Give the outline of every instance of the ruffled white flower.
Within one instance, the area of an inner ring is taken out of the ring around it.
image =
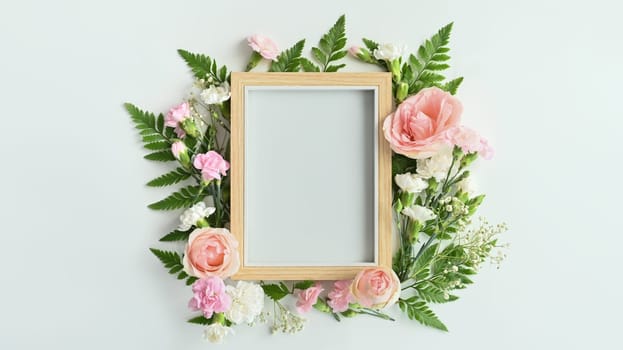
[[[415,221],[420,221],[418,222],[424,223],[429,220],[437,218],[433,211],[425,207],[418,205],[413,205],[413,206],[402,209],[402,213],[410,218]]]
[[[414,193],[416,194],[421,192],[428,187],[428,182],[418,175],[409,173],[402,174],[397,174],[395,177],[395,181],[399,188],[403,191],[410,193]]]
[[[185,231],[189,230],[192,226],[196,225],[197,221],[209,216],[215,212],[215,207],[207,207],[204,202],[199,202],[192,207],[184,211],[180,216],[180,225],[178,226],[178,230]]]
[[[452,163],[453,155],[452,148],[448,147],[444,147],[430,158],[422,159],[417,159],[417,172],[421,177],[425,178],[429,178],[433,177],[440,181],[446,178],[449,169]]]
[[[378,60],[385,60],[390,62],[398,58],[402,57],[406,49],[406,45],[398,45],[389,43],[379,45],[377,49],[375,49],[373,53],[374,57]]]
[[[207,104],[210,105],[215,104],[219,104],[229,99],[230,97],[230,88],[228,83],[224,83],[223,85],[218,86],[212,85],[208,88],[202,91],[200,95],[201,99]]]
[[[257,316],[262,312],[264,305],[264,293],[262,287],[257,284],[243,281],[239,281],[236,286],[227,286],[226,291],[232,298],[232,303],[230,309],[225,312],[225,317],[233,323],[238,324],[245,322],[248,323],[252,323]]]
[[[212,343],[220,344],[228,334],[234,334],[234,330],[219,323],[214,323],[207,326],[204,331],[204,338]]]

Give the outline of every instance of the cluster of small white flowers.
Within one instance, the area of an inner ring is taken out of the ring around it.
[[[178,230],[185,231],[189,230],[192,226],[196,225],[197,221],[209,216],[216,211],[214,207],[207,207],[204,202],[200,202],[185,210],[180,216],[180,225],[178,226]]]
[[[504,223],[493,225],[489,224],[487,220],[483,218],[480,218],[480,225],[468,231],[459,238],[462,245],[466,247],[466,252],[473,265],[477,267],[488,258],[492,264],[496,264],[499,269],[500,264],[506,256],[506,255],[501,249],[508,247],[508,245],[498,245],[496,241],[496,236],[508,230],[507,225]],[[495,248],[500,249],[494,253],[490,252]]]
[[[239,281],[236,286],[227,286],[226,291],[232,298],[232,303],[230,309],[225,312],[225,317],[233,323],[238,324],[245,322],[248,323],[252,323],[258,315],[260,315],[264,306],[264,293],[262,287],[257,284],[243,281]]]
[[[231,328],[223,325],[219,323],[214,323],[207,326],[204,330],[204,339],[213,343],[219,344],[223,342],[224,338],[229,334],[234,334],[234,330]]]
[[[279,308],[279,311],[275,313],[275,316],[271,330],[272,333],[280,332],[287,333],[295,333],[300,331],[304,328],[305,319],[291,312],[280,304],[281,303],[276,302],[276,304]]]

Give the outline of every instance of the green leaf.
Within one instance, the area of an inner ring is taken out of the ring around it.
[[[429,276],[430,272],[430,266],[436,253],[437,253],[438,243],[436,243],[426,248],[418,257],[415,261],[414,264],[411,276],[417,281],[422,280]]]
[[[367,49],[371,52],[372,52],[378,48],[379,44],[376,42],[372,40],[365,38],[362,39],[362,40]]]
[[[448,69],[450,66],[446,63],[451,57],[446,54],[449,50],[448,45],[453,24],[454,23],[450,23],[443,27],[429,39],[424,42],[417,50],[417,56],[412,54],[409,58],[409,64],[412,71],[412,75],[407,75],[403,72],[406,81],[409,85],[409,94],[414,94],[425,88],[433,86],[438,86],[448,92],[451,88],[455,93],[458,86],[457,82],[449,83],[448,89],[444,89],[445,84],[439,84],[446,78],[442,75],[434,72],[439,72]]]
[[[329,64],[343,58],[347,55],[347,51],[342,49],[346,46],[345,23],[345,15],[341,15],[328,32],[321,37],[318,47],[312,47],[312,54],[322,68],[322,71],[329,72],[335,72],[346,65],[341,64],[339,65],[331,65]]]
[[[145,156],[146,159],[158,161],[167,161],[171,160],[172,154],[168,155],[165,153],[171,153],[170,150],[171,143],[170,138],[173,129],[164,126],[164,117],[161,113],[157,117],[152,113],[142,110],[130,103],[125,103],[124,106],[130,116],[144,143],[144,147],[148,149],[158,151]]]
[[[186,241],[192,231],[192,230],[185,231],[175,230],[174,230],[160,239],[160,241],[165,242],[182,241]]]
[[[158,151],[145,155],[144,158],[148,160],[156,161],[160,161],[164,162],[169,161],[174,161],[176,160],[174,156],[171,152],[170,150],[161,150],[163,151]]]
[[[162,175],[148,182],[146,186],[155,187],[160,187],[172,185],[180,182],[189,178],[192,175],[183,168],[178,167],[178,168],[168,173]]]
[[[302,57],[301,57],[299,61],[302,69],[306,72],[320,72],[320,68],[318,67],[312,62],[306,58]]]
[[[186,285],[190,286],[191,285],[198,280],[198,278],[193,276],[189,276],[191,277],[188,277],[186,281]]]
[[[305,39],[298,42],[290,48],[285,50],[277,57],[277,61],[273,61],[270,68],[269,72],[298,72],[300,65],[300,59],[305,42]]]
[[[453,95],[456,94],[458,88],[463,81],[463,77],[461,77],[451,80],[440,86],[441,89],[446,91]]]
[[[434,313],[427,305],[425,301],[418,301],[417,298],[411,298],[407,300],[400,300],[399,303],[400,309],[406,312],[409,319],[416,320],[422,324],[428,326],[444,331],[448,331],[447,327],[442,323]]]
[[[439,303],[445,303],[454,301],[458,299],[458,296],[448,294],[441,289],[429,283],[424,283],[417,286],[418,295],[423,299],[428,302]]]
[[[187,322],[192,324],[207,325],[210,323],[210,319],[205,318],[203,315],[199,315],[188,320]]]
[[[282,288],[284,287],[283,283],[281,284],[266,284],[262,285],[265,294],[270,298],[275,301],[278,301],[282,299],[289,294],[289,290],[286,288]]]
[[[196,277],[190,276],[185,272],[183,270],[184,266],[183,265],[181,256],[177,252],[158,250],[160,249],[150,248],[150,250],[162,263],[164,267],[168,269],[170,274],[177,275],[176,277],[181,280],[186,279],[186,284],[190,285],[198,279]]]
[[[311,280],[307,280],[305,281],[301,281],[294,284],[294,289],[297,289],[304,290],[309,288],[315,284],[315,282]]]
[[[206,55],[192,53],[181,49],[177,51],[190,68],[197,79],[206,79],[211,78],[217,82],[222,83],[227,82],[227,70],[226,66],[222,66],[219,70],[215,60]]]
[[[149,208],[156,210],[172,210],[182,208],[187,208],[198,202],[203,199],[201,188],[200,186],[187,186],[172,194],[166,198],[160,201],[148,205]]]

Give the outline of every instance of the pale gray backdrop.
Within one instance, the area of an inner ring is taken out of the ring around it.
[[[337,326],[330,317],[313,313],[306,329],[297,336],[269,335],[265,327],[240,327],[224,348],[316,349],[322,347],[354,349],[399,348],[427,349],[476,348],[482,349],[619,348],[621,242],[621,130],[623,126],[620,100],[623,58],[621,8],[615,1],[312,1],[302,4],[286,1],[31,1],[3,1],[0,7],[0,94],[2,101],[0,240],[0,349],[202,349],[211,346],[200,339],[201,327],[184,324],[190,290],[171,278],[147,250],[176,220],[175,213],[151,213],[144,205],[166,194],[142,185],[162,170],[161,165],[142,160],[140,144],[120,104],[128,100],[153,111],[164,111],[182,98],[192,78],[174,50],[181,48],[207,53],[234,69],[244,68],[249,52],[243,37],[258,32],[272,36],[284,48],[305,36],[313,44],[341,13],[346,13],[351,45],[364,36],[381,41],[403,42],[413,49],[442,25],[455,20],[452,42],[452,74],[467,77],[458,95],[465,105],[464,122],[488,136],[498,152],[494,161],[481,163],[477,173],[481,189],[489,195],[480,212],[494,221],[506,220],[512,228],[506,238],[513,245],[508,259],[499,272],[488,266],[456,303],[434,308],[452,331],[446,335],[401,318],[396,324],[368,318],[350,319]],[[350,71],[370,69],[349,59]]]

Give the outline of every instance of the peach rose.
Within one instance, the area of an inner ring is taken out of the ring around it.
[[[212,276],[217,276],[224,279],[233,275],[238,271],[240,263],[238,249],[238,242],[230,232],[224,228],[208,228],[196,228],[190,235],[183,259],[184,271],[190,275],[201,278]]]
[[[415,95],[410,97],[400,104],[395,111],[386,118],[383,126],[385,137],[395,152],[414,159],[422,159],[430,157],[446,144],[443,133],[454,126],[458,125],[462,111],[462,106],[460,101],[447,92],[435,87],[431,87],[422,90]]]
[[[376,268],[367,268],[360,271],[354,279],[351,285],[351,292],[356,301],[363,306],[378,309],[382,309],[390,306],[396,303],[399,298],[401,290],[399,278],[391,268],[380,267]]]

